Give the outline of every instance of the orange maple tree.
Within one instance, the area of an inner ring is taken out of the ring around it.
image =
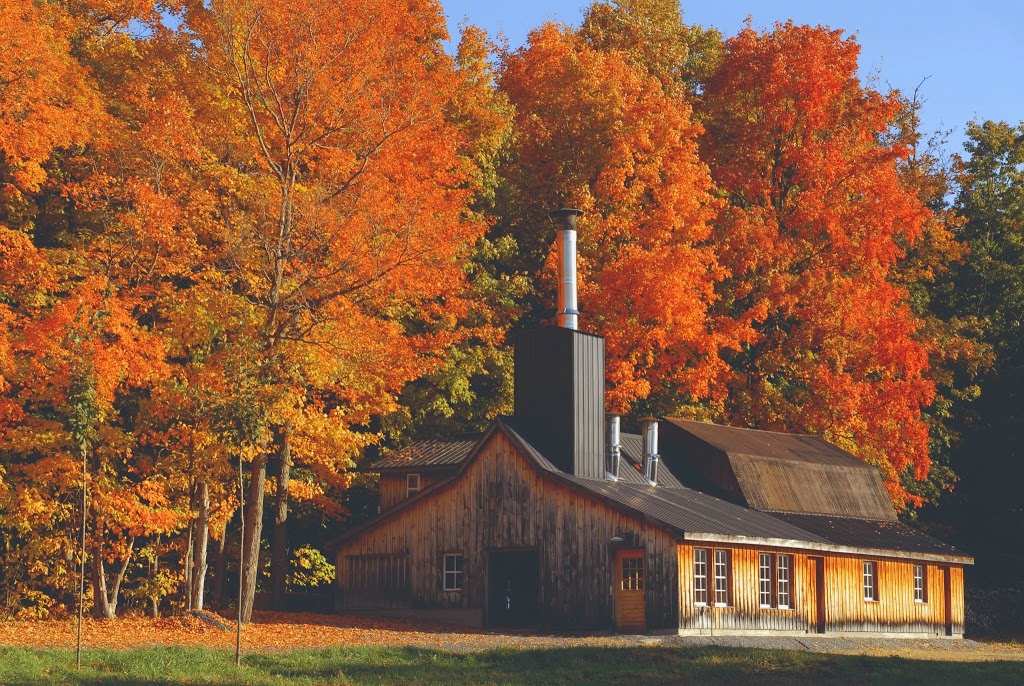
[[[199,37],[208,73],[224,96],[218,105],[221,125],[210,125],[205,143],[218,159],[219,225],[217,263],[235,297],[237,341],[249,350],[262,416],[255,434],[247,517],[243,618],[250,616],[256,576],[267,462],[273,454],[278,465],[276,529],[282,533],[287,513],[290,462],[295,458],[337,473],[373,438],[359,426],[395,408],[397,391],[423,371],[423,351],[439,343],[404,329],[409,317],[449,317],[440,299],[461,289],[465,277],[456,259],[463,247],[482,233],[480,221],[465,212],[471,171],[460,152],[461,134],[444,114],[460,83],[452,60],[443,52],[444,20],[437,5],[360,1],[336,5],[227,0],[190,11],[189,27]],[[273,561],[282,562],[283,540],[275,535]],[[302,439],[307,432],[328,442]],[[274,565],[276,579],[283,580],[280,564]]]
[[[863,86],[857,76],[858,44],[840,31],[785,23],[763,34],[748,28],[729,40],[721,68],[707,84],[700,111],[708,129],[701,140],[701,151],[729,202],[715,228],[719,259],[731,276],[719,285],[718,315],[751,325],[755,335],[736,353],[728,356],[726,418],[757,428],[815,432],[881,468],[896,507],[921,504],[900,484],[900,476],[908,471],[919,480],[929,471],[928,430],[921,413],[934,397],[934,384],[927,378],[928,350],[919,333],[921,323],[908,307],[906,290],[892,280],[892,271],[908,245],[918,239],[930,214],[897,170],[908,149],[898,143],[882,143],[883,135],[900,110],[898,99]]]
[[[691,121],[690,108],[682,98],[664,92],[659,80],[616,50],[596,50],[568,29],[549,24],[531,33],[527,47],[506,57],[500,85],[515,107],[515,141],[505,175],[511,190],[510,228],[526,249],[548,258],[544,273],[554,275],[551,226],[545,214],[562,203],[587,213],[579,236],[582,329],[607,335],[609,407],[622,412],[657,388],[670,385],[692,400],[706,398],[722,368],[717,348],[730,342],[731,332],[713,329],[708,314],[715,297],[714,284],[724,276],[709,240],[717,206],[708,169],[698,158],[696,139],[702,129]]]

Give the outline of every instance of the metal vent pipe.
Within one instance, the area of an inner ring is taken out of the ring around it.
[[[642,420],[643,456],[643,461],[644,475],[653,485],[657,485],[658,467],[660,457],[658,453],[658,420],[653,418],[646,418]]]
[[[557,251],[559,268],[558,283],[558,302],[557,317],[559,326],[574,330],[578,329],[577,278],[577,252],[576,248],[578,219],[584,214],[582,210],[564,207],[550,213],[549,217],[558,227]]]
[[[606,422],[607,431],[606,440],[606,472],[609,478],[613,480],[617,480],[619,476],[619,466],[621,451],[620,419],[619,415],[613,414],[608,414]]]

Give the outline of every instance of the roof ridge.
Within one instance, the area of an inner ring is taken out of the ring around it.
[[[712,422],[667,416],[662,419],[673,422],[678,421],[740,431],[768,434],[775,434],[785,436],[797,436],[815,438],[831,445],[834,445],[819,435],[814,433],[807,433],[788,431],[778,431],[766,429],[757,429],[749,427],[740,427]]]

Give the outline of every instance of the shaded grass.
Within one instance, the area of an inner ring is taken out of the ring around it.
[[[90,650],[83,655],[83,669],[76,670],[72,650],[0,648],[0,684],[44,684],[103,685],[148,684],[167,686],[184,684],[265,685],[334,684],[341,685],[384,684],[456,686],[460,684],[524,685],[529,684],[617,684],[633,686],[637,684],[863,684],[1024,684],[1024,662],[965,663],[909,660],[905,658],[816,654],[798,651],[740,649],[736,648],[592,647],[524,650],[500,650],[463,654],[413,648],[383,647],[336,648],[243,656],[243,666],[236,670],[231,652],[196,648],[163,647],[127,650]]]

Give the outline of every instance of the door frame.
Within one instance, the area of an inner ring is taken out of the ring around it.
[[[486,571],[484,578],[483,618],[485,627],[490,628],[494,627],[494,617],[492,613],[491,591],[492,573],[495,555],[523,553],[532,553],[536,561],[536,607],[534,613],[534,622],[533,626],[540,627],[542,623],[541,603],[542,593],[541,556],[539,547],[518,546],[505,548],[489,548],[485,549],[486,561]]]
[[[647,633],[647,615],[646,611],[647,599],[647,590],[649,586],[649,572],[645,549],[636,547],[622,547],[615,550],[612,559],[612,629],[617,633],[621,633],[620,620],[620,610],[619,595],[621,591],[622,575],[622,562],[626,559],[643,559],[643,603],[644,625],[643,633]]]

